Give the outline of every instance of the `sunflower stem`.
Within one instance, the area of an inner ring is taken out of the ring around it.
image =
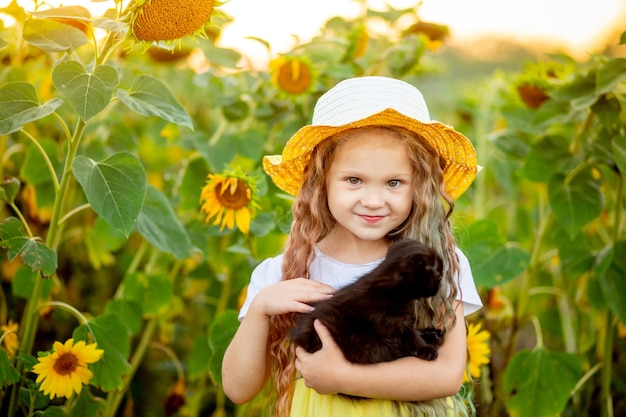
[[[147,322],[138,345],[131,359],[131,370],[124,378],[124,387],[119,391],[110,392],[106,400],[104,417],[114,417],[121,402],[130,385],[130,382],[139,367],[152,340],[157,327],[158,318],[154,317]]]
[[[77,123],[76,128],[70,141],[69,149],[60,183],[56,193],[49,227],[46,238],[46,246],[52,250],[56,251],[62,229],[59,219],[64,205],[66,193],[68,192],[70,177],[71,167],[79,146],[81,142],[86,125],[85,121],[79,119]],[[38,311],[43,285],[43,277],[38,277],[34,282],[32,292],[27,302],[22,318],[23,327],[20,329],[22,335],[19,350],[19,355],[29,355],[33,347],[38,321]],[[15,415],[18,401],[18,397],[23,381],[13,386],[8,412],[8,416],[11,417]],[[17,370],[20,375],[25,371],[25,361],[18,361],[17,366]]]
[[[58,307],[71,313],[75,317],[76,317],[80,324],[84,325],[88,324],[88,320],[86,318],[79,310],[72,306],[66,303],[57,301],[50,301],[46,303],[40,308],[43,308],[47,306],[51,306]]]
[[[44,160],[46,166],[50,174],[54,187],[55,192],[58,192],[59,188],[59,183],[56,172],[52,163],[46,152],[41,145],[38,140],[33,137],[29,132],[24,129],[21,129],[21,133],[25,135],[35,147],[38,151],[40,155]]]

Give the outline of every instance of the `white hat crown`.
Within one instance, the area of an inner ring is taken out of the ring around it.
[[[387,109],[392,109],[406,116],[424,123],[430,123],[431,121],[428,109],[422,94],[416,87],[401,80],[377,76],[355,78],[342,81],[320,97],[314,109],[312,120],[312,125],[323,126],[339,126],[349,124],[381,112]]]

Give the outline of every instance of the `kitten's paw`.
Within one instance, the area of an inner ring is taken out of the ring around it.
[[[442,330],[435,328],[428,328],[420,330],[421,336],[425,342],[431,345],[436,346],[440,346],[443,342],[443,334]]]
[[[416,357],[426,360],[431,361],[437,358],[438,356],[437,348],[432,346],[427,346],[419,348],[415,354]]]

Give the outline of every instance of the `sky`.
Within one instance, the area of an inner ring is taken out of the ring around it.
[[[546,41],[563,47],[573,53],[583,52],[592,46],[597,39],[603,36],[609,26],[614,26],[618,20],[623,21],[626,31],[626,0],[621,0],[422,0],[418,13],[422,20],[448,25],[454,38],[470,38],[485,35],[503,35],[521,41]],[[311,1],[289,0],[232,0],[220,7],[236,19],[223,30],[222,43],[229,46],[246,44],[245,36],[256,36],[271,42],[276,52],[283,52],[293,45],[292,34],[298,34],[304,41],[319,33],[319,29],[329,16],[355,17],[360,9],[360,2],[353,0],[319,0]],[[418,4],[419,0],[369,0],[368,4],[374,9],[385,10],[387,3],[396,8],[412,7]]]
[[[446,25],[450,27],[453,38],[466,39],[483,35],[502,35],[521,41],[543,41],[560,46],[574,55],[586,52],[597,39],[605,35],[607,28],[615,26],[618,21],[626,22],[626,0],[422,0],[418,10],[421,19]],[[271,42],[273,53],[287,52],[294,44],[293,35],[297,35],[304,42],[318,34],[325,21],[332,16],[354,17],[358,14],[363,0],[231,0],[218,7],[236,19],[224,27],[220,42],[224,47],[233,47],[252,55],[259,53],[261,45],[245,38],[252,36]],[[88,0],[47,0],[48,4],[78,4],[91,8],[93,13],[97,15],[114,3],[110,0],[103,0],[93,3]],[[369,6],[374,9],[385,10],[387,3],[395,8],[414,7],[420,0],[368,0]],[[7,5],[11,0],[0,0],[0,7]],[[18,0],[18,3],[28,6],[32,1]]]

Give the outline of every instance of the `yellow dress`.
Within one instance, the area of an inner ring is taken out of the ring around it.
[[[422,412],[410,406],[402,407],[403,403],[389,400],[371,399],[360,401],[353,401],[337,395],[322,395],[305,386],[304,378],[297,378],[290,416],[295,417],[413,417],[439,416],[452,417],[456,415],[452,410],[452,399],[444,399],[445,403],[449,408],[445,410],[440,410],[428,412]]]

